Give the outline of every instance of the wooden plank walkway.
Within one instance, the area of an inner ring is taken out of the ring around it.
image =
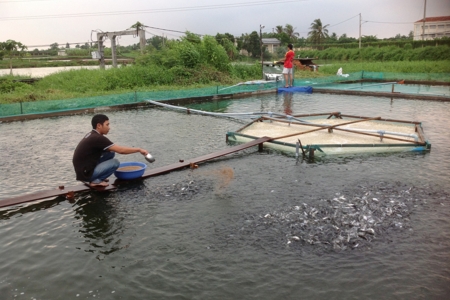
[[[84,192],[92,190],[103,191],[111,191],[116,189],[120,185],[130,181],[121,181],[116,179],[114,183],[104,188],[91,188],[84,184],[75,186],[67,187],[61,186],[55,189],[41,191],[10,198],[0,200],[0,207],[5,207],[40,200],[57,197],[58,196],[65,196],[68,198],[73,198],[74,193]],[[148,169],[141,177],[135,180],[139,180],[171,172],[172,171],[194,166],[199,163],[210,160],[233,153],[258,145],[260,145],[272,139],[269,137],[264,137],[226,149],[216,152],[188,160],[176,163],[166,166],[153,169]]]

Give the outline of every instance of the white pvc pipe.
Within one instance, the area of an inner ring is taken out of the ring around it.
[[[199,114],[223,117],[230,117],[264,115],[284,117],[290,120],[298,121],[300,123],[304,123],[314,125],[321,127],[328,127],[334,125],[328,124],[318,124],[302,120],[288,115],[270,112],[263,112],[231,113],[219,113],[209,112],[193,109],[177,106],[171,105],[150,100],[145,101],[151,104],[168,108],[186,111]],[[418,136],[414,134],[408,134],[388,131],[380,130],[374,130],[358,129],[348,128],[349,130],[368,133],[376,133],[382,136],[385,134],[394,135],[412,138],[416,141],[418,141]],[[339,125],[335,126],[339,128]]]
[[[398,82],[387,82],[385,83],[373,84],[369,85],[365,85],[358,87],[351,87],[347,89],[358,89],[367,87],[376,86],[383,85],[394,84],[398,84]]]
[[[287,117],[287,115],[269,112],[261,112],[253,113],[255,112],[237,113],[219,113],[209,112],[193,109],[177,106],[171,105],[150,100],[145,101],[154,105],[160,106],[168,108],[180,110],[187,111],[204,115],[221,116],[225,117],[240,116],[244,116],[265,115],[273,115],[283,117]],[[302,123],[302,120],[294,118],[291,119],[297,120]]]

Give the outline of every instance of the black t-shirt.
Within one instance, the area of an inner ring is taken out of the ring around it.
[[[73,164],[76,174],[76,179],[82,181],[90,181],[91,177],[99,159],[104,151],[105,151],[114,144],[109,139],[104,136],[100,134],[95,130],[92,130],[80,141],[74,152],[73,159]]]

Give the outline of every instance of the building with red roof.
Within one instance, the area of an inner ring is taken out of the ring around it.
[[[438,17],[427,17],[424,19],[419,20],[414,23],[414,40],[431,40],[437,38],[450,37],[450,16],[442,16]]]

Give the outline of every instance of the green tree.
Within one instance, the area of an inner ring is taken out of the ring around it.
[[[190,42],[194,44],[201,44],[202,42],[201,37],[198,35],[194,33],[192,33],[188,31],[187,30],[185,34],[186,36],[181,38],[182,41],[185,40]]]
[[[373,42],[377,42],[378,40],[379,39],[375,36],[371,35],[369,36],[362,36],[361,41],[364,43]]]
[[[275,27],[275,33],[280,34],[284,32],[283,26],[279,25]]]
[[[240,44],[240,48],[246,50],[249,54],[250,56],[255,57],[259,57],[261,53],[260,43],[259,34],[255,31],[253,31],[250,35],[248,34],[243,34],[240,39],[239,44]]]
[[[237,56],[238,52],[235,45],[234,44],[235,40],[234,36],[228,33],[222,34],[217,33],[215,37],[216,41],[225,49],[230,60],[235,60],[233,59]]]
[[[229,60],[228,56],[224,48],[218,43],[214,37],[205,35],[203,38],[202,43],[205,55],[206,61],[208,64],[214,66],[217,70],[222,71],[229,71],[230,67]]]
[[[338,39],[337,35],[334,31],[330,36],[329,34],[329,37],[326,42],[329,43],[337,43]]]
[[[178,43],[175,49],[179,56],[181,64],[186,67],[191,68],[195,68],[201,61],[201,56],[199,52],[193,44],[185,41],[183,42]]]
[[[152,45],[156,50],[161,50],[165,44],[165,43],[167,40],[167,39],[161,36],[154,36],[151,38],[146,40],[146,42],[148,45]],[[131,49],[134,50],[136,49]]]
[[[350,43],[358,41],[355,39],[357,38],[348,37],[345,33],[341,35],[338,40],[338,43]]]
[[[10,62],[10,73],[12,76],[12,59],[14,55],[19,55],[19,56],[23,54],[25,49],[27,49],[27,47],[21,43],[13,40],[7,40],[7,41],[0,44],[0,50],[6,53],[6,54],[9,58]]]
[[[50,45],[50,50],[57,50],[55,51],[59,50],[59,44],[58,43],[54,43]]]
[[[274,29],[274,33],[271,33],[269,37],[278,38],[276,39],[280,40],[282,45],[286,45],[290,43],[294,44],[297,40],[300,35],[298,32],[295,32],[296,28],[295,28],[290,24],[286,24],[284,27],[280,25],[276,26]]]
[[[289,38],[292,43],[299,37],[299,33],[295,31],[296,27],[295,29],[292,25],[288,24],[287,23],[283,30]]]
[[[259,57],[261,52],[260,38],[258,33],[255,31],[254,31],[250,34],[249,39],[249,46],[250,52],[251,52],[253,57]]]
[[[325,39],[329,37],[328,35],[328,31],[327,26],[328,28],[329,24],[325,25],[323,25],[321,20],[319,19],[315,19],[309,28],[311,31],[308,32],[308,38],[315,44],[320,45]]]
[[[231,41],[233,44],[235,40],[235,38],[232,34],[228,33],[223,34],[217,33],[215,37],[215,38],[220,45],[224,46],[223,44],[225,40]]]

